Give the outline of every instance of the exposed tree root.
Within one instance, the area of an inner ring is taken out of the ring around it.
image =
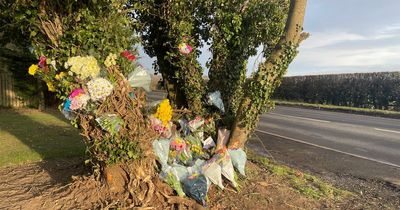
[[[119,129],[117,136],[137,142],[142,152],[140,158],[129,162],[107,165],[103,162],[99,160],[100,170],[100,177],[93,176],[79,179],[74,182],[71,187],[71,193],[75,193],[78,197],[87,193],[88,188],[95,191],[91,193],[95,195],[98,202],[94,205],[99,208],[109,209],[110,208],[145,209],[191,209],[195,206],[200,207],[194,201],[176,196],[170,187],[159,179],[156,169],[156,158],[152,151],[152,143],[158,136],[147,124],[147,120],[141,110],[144,105],[145,100],[143,92],[137,90],[133,90],[128,82],[120,72],[116,66],[108,68],[109,75],[114,75],[116,82],[113,93],[103,102],[98,106],[95,116],[88,114],[79,114],[80,124],[83,130],[82,134],[85,138],[86,143],[92,156],[101,160],[106,158],[101,151],[96,151],[96,147],[91,146],[97,141],[101,141],[110,137],[111,134],[102,130],[95,122],[95,117],[104,114],[116,114],[124,121],[124,125]],[[136,97],[131,97],[133,92]]]

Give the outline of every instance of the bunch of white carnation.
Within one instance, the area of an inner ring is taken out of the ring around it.
[[[87,86],[90,97],[93,101],[103,100],[104,99],[112,93],[113,87],[111,83],[107,80],[103,78],[99,77],[94,79],[93,79],[87,83]]]

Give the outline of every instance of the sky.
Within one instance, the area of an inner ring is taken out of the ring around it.
[[[345,73],[364,72],[391,71],[400,71],[400,0],[308,0],[304,24],[304,31],[308,32],[312,35],[301,44],[298,55],[288,69],[287,76],[304,75]],[[210,56],[210,52],[205,47],[199,60],[203,67]],[[143,65],[150,69],[152,60],[141,51]],[[254,69],[256,61],[256,56],[249,59],[248,74]]]

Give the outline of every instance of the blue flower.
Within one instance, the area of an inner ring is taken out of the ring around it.
[[[66,111],[70,112],[71,110],[70,109],[71,101],[72,100],[68,99],[64,102],[64,107],[62,108]]]

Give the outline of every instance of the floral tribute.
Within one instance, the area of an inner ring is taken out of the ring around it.
[[[87,84],[88,91],[90,95],[90,98],[94,101],[104,100],[106,97],[110,95],[113,89],[113,87],[111,83],[107,80],[103,78],[99,77],[97,78],[95,78],[89,81]]]
[[[107,183],[111,190],[116,193],[126,192],[127,188],[136,195],[146,196],[155,187],[146,187],[154,184],[152,179],[160,177],[175,190],[179,196],[189,196],[205,206],[206,196],[210,185],[214,184],[223,190],[223,176],[234,187],[238,186],[235,179],[235,167],[243,176],[246,156],[242,149],[227,149],[226,145],[230,132],[222,128],[218,128],[212,116],[196,116],[188,112],[180,112],[183,110],[174,110],[169,100],[165,99],[154,105],[145,105],[143,94],[147,87],[131,83],[147,84],[140,79],[139,75],[134,81],[129,74],[125,75],[118,64],[127,60],[133,63],[137,62],[135,55],[126,50],[119,54],[111,53],[101,61],[92,56],[77,56],[68,58],[65,63],[60,63],[55,60],[41,56],[37,64],[32,64],[28,70],[29,74],[42,79],[47,85],[49,91],[54,91],[63,101],[59,108],[68,120],[82,129],[82,134],[88,147],[89,159],[98,174],[106,178]],[[190,53],[191,47],[185,44],[183,53]],[[140,200],[132,201],[137,206],[143,205]],[[122,177],[122,184],[115,181],[115,177]],[[215,94],[214,98],[220,100],[220,95]],[[155,164],[155,156],[160,164]],[[124,168],[119,170],[114,167]]]
[[[180,43],[178,46],[178,48],[180,52],[181,53],[186,55],[187,54],[191,53],[193,49],[189,44],[185,43]]]
[[[95,56],[85,55],[69,57],[64,63],[42,56],[38,59],[38,63],[30,65],[28,73],[43,80],[46,84],[49,91],[56,92],[57,96],[64,101],[60,106],[61,111],[67,119],[71,120],[71,123],[82,128],[85,137],[85,142],[88,146],[91,159],[89,160],[100,170],[108,165],[120,162],[123,162],[140,157],[141,152],[147,147],[151,147],[151,143],[140,145],[139,142],[147,139],[151,139],[157,134],[150,128],[150,124],[140,108],[143,98],[132,98],[131,95],[139,95],[144,91],[140,88],[132,88],[126,77],[122,72],[118,63],[127,60],[134,62],[136,57],[126,50],[121,53],[110,53],[103,61],[94,57]],[[165,115],[163,119],[168,120],[165,114],[160,114]],[[132,66],[139,66],[138,63]]]

